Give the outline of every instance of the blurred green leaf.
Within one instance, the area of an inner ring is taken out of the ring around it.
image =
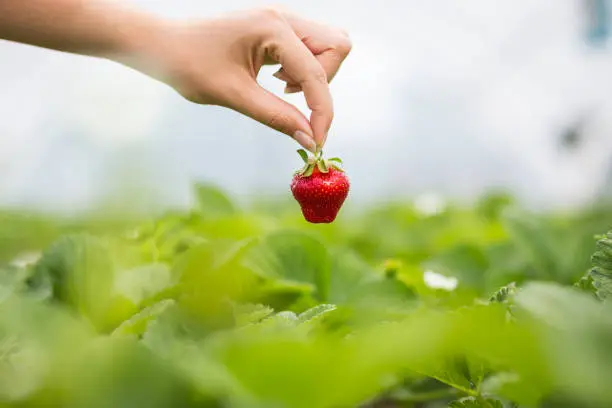
[[[553,379],[555,388],[571,393],[580,400],[599,406],[612,405],[612,394],[606,388],[606,378],[612,375],[612,356],[608,351],[608,345],[612,340],[612,315],[606,310],[608,306],[597,301],[587,294],[554,283],[530,283],[516,297],[517,306],[538,322],[538,340],[550,365],[548,369]]]
[[[302,313],[298,316],[298,320],[303,323],[303,322],[307,322],[320,317],[329,312],[336,309],[336,305],[326,304],[320,304]]]
[[[224,192],[210,185],[199,185],[195,211],[168,211],[154,218],[107,220],[99,214],[71,220],[0,213],[0,257],[10,263],[0,265],[0,406],[178,406],[255,408],[284,407],[309,408],[398,406],[436,408],[445,406],[575,408],[612,406],[612,392],[606,380],[612,377],[612,307],[606,299],[612,287],[607,261],[612,253],[612,233],[602,235],[596,246],[595,267],[588,265],[594,250],[593,235],[612,222],[612,207],[603,205],[574,213],[524,213],[504,194],[490,194],[469,208],[432,195],[383,204],[361,213],[348,213],[328,226],[307,224],[289,195],[283,200],[268,198],[253,208],[238,208]],[[457,287],[440,285],[441,274],[459,279]],[[62,233],[69,233],[46,249],[37,262],[38,253]]]
[[[490,302],[504,303],[508,303],[512,302],[514,297],[516,293],[516,286],[514,283],[510,283],[509,285],[502,287],[488,298]]]
[[[88,328],[63,311],[29,298],[11,296],[0,301],[0,401],[5,403],[23,401],[42,396],[49,398],[54,396],[46,394],[46,389],[62,379],[66,375],[70,376],[70,370],[78,352],[86,347],[93,336]]]
[[[257,323],[274,313],[273,309],[267,306],[259,304],[235,304],[233,309],[234,313],[235,324],[239,327],[248,324]]]
[[[489,398],[475,397],[467,397],[456,401],[451,402],[448,406],[450,408],[504,408],[504,407],[501,401]]]
[[[65,407],[96,407],[131,408],[135,406],[157,407],[162,408],[173,406],[190,407],[199,406],[189,383],[184,380],[173,367],[157,357],[136,341],[125,339],[106,338],[98,341],[81,355],[82,364],[76,367],[76,373],[81,373],[81,380],[78,386],[73,382],[68,383],[69,397]]]
[[[198,210],[201,215],[206,218],[215,218],[234,215],[237,211],[237,209],[228,196],[220,189],[212,185],[200,183],[197,183],[194,187]]]
[[[115,336],[126,336],[133,335],[140,336],[146,331],[148,324],[164,312],[169,307],[174,304],[174,300],[170,299],[166,299],[145,308],[140,311],[119,325],[111,334]]]
[[[108,244],[98,238],[87,235],[73,235],[60,238],[44,252],[42,256],[35,266],[35,275],[46,275],[51,278],[54,298],[71,307],[80,314],[88,318],[99,330],[106,330],[110,324],[107,312],[113,301],[113,288],[115,273],[115,268]]]
[[[310,285],[316,290],[312,293],[321,301],[326,301],[329,297],[331,259],[327,249],[321,241],[310,235],[302,232],[285,230],[272,233],[263,237],[254,245],[250,249],[243,263],[263,278],[288,281],[298,282]]]
[[[468,288],[475,290],[480,294],[484,289],[484,276],[490,265],[488,259],[481,249],[475,246],[459,245],[438,254],[430,259],[425,263],[425,267],[443,275],[456,277],[459,281],[459,285]]]
[[[590,270],[585,276],[581,277],[573,286],[579,290],[583,292],[591,294],[595,296],[597,293],[597,288],[594,282],[593,275]],[[602,297],[606,297],[605,296],[602,292]]]
[[[547,234],[547,230],[543,228],[539,220],[516,211],[506,211],[503,217],[503,221],[510,235],[518,249],[523,252],[536,269],[541,279],[551,279],[556,276],[560,278],[561,272],[558,268],[556,260],[552,237]]]
[[[128,270],[118,272],[115,281],[115,292],[120,295],[128,299],[136,305],[141,305],[150,303],[163,293],[166,292],[175,285],[170,269],[166,264],[147,264]]]

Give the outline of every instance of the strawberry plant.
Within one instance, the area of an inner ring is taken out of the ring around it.
[[[608,302],[612,273],[612,233],[592,238],[612,225],[612,211],[598,207],[569,215],[525,213],[506,196],[489,195],[470,208],[449,203],[434,212],[425,212],[414,202],[403,201],[336,216],[348,193],[349,183],[336,161],[304,155],[304,167],[294,178],[292,189],[298,203],[242,207],[212,185],[196,185],[194,209],[170,212],[151,219],[61,219],[47,216],[7,212],[0,215],[0,402],[5,407],[269,407],[310,408],[369,407],[453,408],[612,407],[612,350],[612,311]],[[325,205],[315,204],[314,197],[324,197]]]

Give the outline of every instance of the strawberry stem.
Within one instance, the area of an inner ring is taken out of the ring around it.
[[[343,163],[339,158],[335,157],[328,160],[324,159],[322,150],[319,146],[313,156],[310,156],[304,149],[299,149],[297,152],[305,163],[304,167],[296,173],[306,177],[311,176],[316,167],[322,173],[328,173],[331,167],[332,168],[339,171],[343,171],[339,164]]]

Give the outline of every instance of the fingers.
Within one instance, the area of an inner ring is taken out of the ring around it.
[[[345,40],[337,39],[336,41],[337,45],[332,46],[318,54],[313,54],[326,73],[329,84],[336,75],[339,70],[341,65],[351,51],[351,44],[347,36]],[[296,80],[288,75],[283,68],[280,68],[273,76],[287,83],[286,93],[301,92],[301,88]],[[312,46],[312,40],[304,44],[314,53],[314,50],[320,50],[321,47]]]
[[[277,72],[272,75],[285,82],[286,82],[286,84],[284,92],[287,94],[300,92],[302,90],[300,85],[296,83],[297,82],[283,71],[283,68],[280,68]]]
[[[315,152],[316,148],[316,143],[312,136],[312,129],[307,119],[297,108],[274,95],[260,86],[249,77],[246,77],[243,81],[236,81],[241,84],[238,92],[233,93],[234,97],[226,103],[233,109],[258,121],[263,124],[288,135],[294,139],[303,147],[311,152]]]
[[[352,48],[352,43],[348,35],[345,31],[304,19],[298,16],[285,11],[284,14],[287,20],[296,34],[311,52],[315,57],[326,73],[328,82],[331,82],[337,73],[341,65],[349,54]],[[286,92],[290,93],[300,91],[301,88],[295,79],[287,75],[281,68],[278,78],[287,82],[288,86]]]
[[[294,33],[289,30],[278,37],[271,49],[275,59],[280,63],[287,76],[295,80],[295,84],[300,86],[304,93],[308,107],[311,111],[310,123],[314,139],[318,146],[323,146],[333,119],[333,105],[326,72],[311,52]]]
[[[345,52],[338,49],[330,48],[315,56],[327,74],[328,82],[331,82],[337,73],[341,65],[344,60],[348,55],[348,51]]]

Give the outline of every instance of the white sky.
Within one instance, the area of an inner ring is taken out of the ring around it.
[[[332,87],[337,114],[327,146],[328,153],[344,157],[352,184],[353,205],[373,199],[430,191],[470,198],[490,186],[506,186],[530,203],[571,205],[588,201],[603,181],[612,146],[612,122],[612,51],[592,49],[584,45],[584,14],[579,0],[441,0],[278,1],[305,15],[348,29],[355,47]],[[166,202],[180,204],[188,201],[190,182],[195,179],[215,181],[238,195],[288,192],[289,178],[299,163],[295,142],[234,113],[211,107],[195,106],[179,98],[173,91],[139,74],[112,63],[0,42],[0,205],[34,204],[45,208],[73,209],[82,207],[100,195],[121,168],[127,168],[132,179],[159,190]],[[173,17],[209,16],[225,11],[267,4],[260,1],[133,0],[142,7]],[[572,156],[558,150],[555,144],[559,131],[595,108],[595,115],[589,126],[589,140],[580,152]],[[261,80],[273,90],[281,92],[280,82],[270,78],[267,70]],[[300,95],[286,98],[304,108]]]

